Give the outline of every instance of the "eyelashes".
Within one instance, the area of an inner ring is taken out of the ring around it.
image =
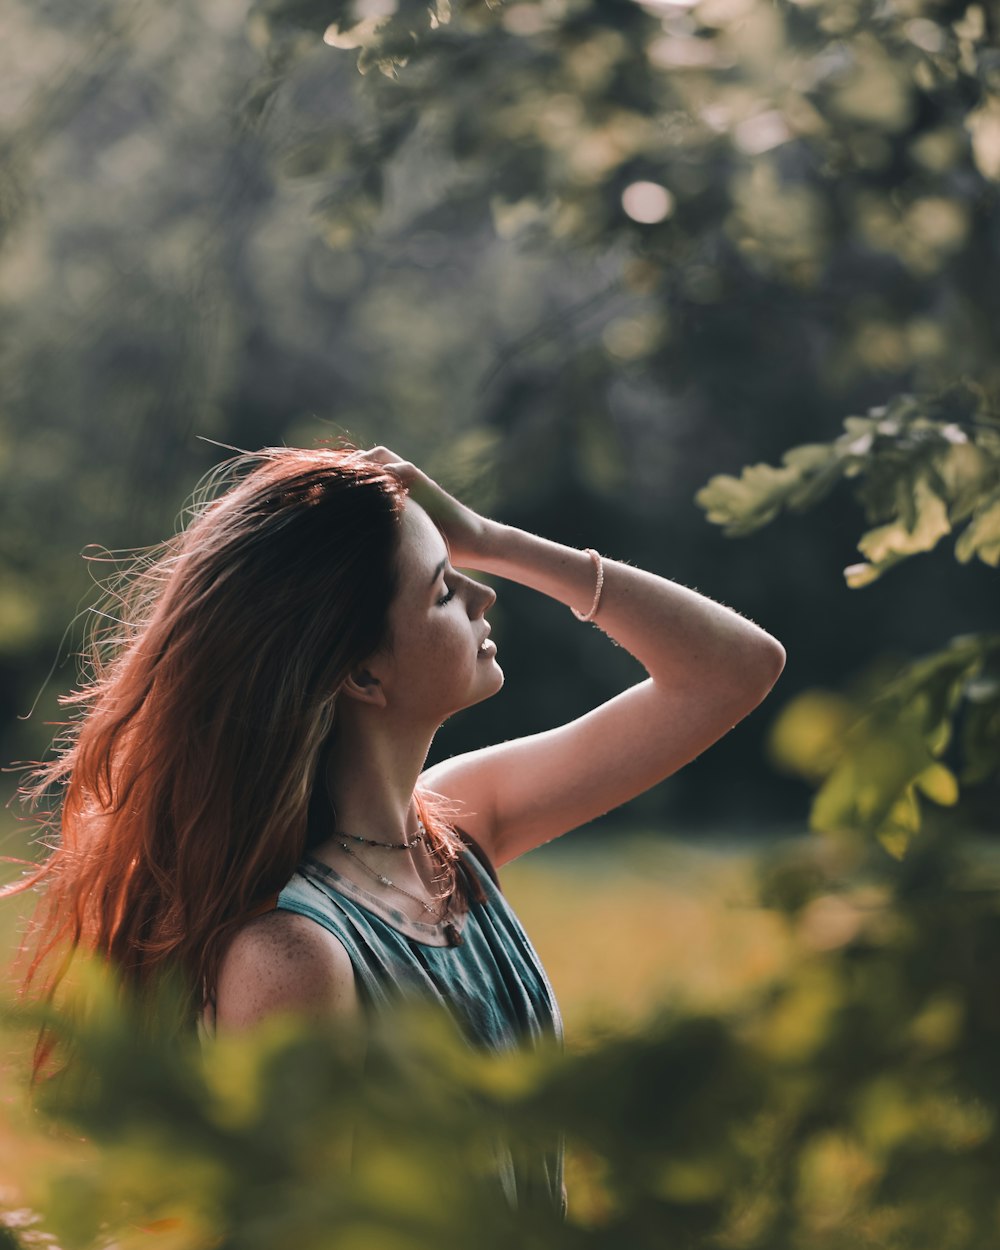
[[[449,588],[446,594],[441,597],[437,600],[437,606],[445,606],[454,596],[455,592],[453,588]]]

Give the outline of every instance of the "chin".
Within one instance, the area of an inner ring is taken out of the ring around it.
[[[499,692],[503,687],[505,680],[503,671],[494,659],[490,664],[490,679],[487,684],[485,677],[483,682],[484,690],[471,699],[469,706],[486,700]]]

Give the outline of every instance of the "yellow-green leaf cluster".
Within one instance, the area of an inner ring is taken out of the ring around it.
[[[727,536],[745,535],[768,523],[784,509],[799,512],[821,500],[842,479],[859,479],[858,494],[870,521],[882,521],[862,535],[857,546],[867,560],[843,570],[849,587],[868,586],[901,559],[931,550],[964,521],[969,521],[954,546],[957,559],[966,563],[974,556],[995,567],[1000,561],[1000,424],[990,420],[977,403],[961,421],[936,412],[955,396],[922,397],[900,395],[887,405],[871,409],[867,415],[846,417],[843,434],[829,443],[803,445],[784,452],[780,468],[761,464],[745,467],[740,476],[714,475],[695,497],[711,522],[722,525]]]
[[[859,829],[877,837],[891,854],[901,856],[921,826],[921,796],[942,807],[958,803],[960,777],[942,758],[953,741],[953,726],[966,706],[977,714],[975,722],[966,717],[962,746],[966,758],[961,779],[969,783],[984,777],[983,765],[992,752],[992,772],[998,768],[996,724],[1000,684],[982,678],[1000,658],[1000,636],[976,635],[957,639],[940,652],[901,667],[896,674],[852,698],[821,690],[803,691],[784,706],[769,732],[768,749],[775,764],[818,785],[810,813],[810,826],[819,831]]]

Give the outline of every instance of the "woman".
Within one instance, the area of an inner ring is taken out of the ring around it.
[[[375,1011],[410,990],[445,1002],[472,1040],[496,1048],[560,1032],[558,1008],[530,943],[495,883],[495,869],[643,792],[694,758],[760,703],[784,667],[783,647],[742,616],[672,582],[482,517],[452,498],[414,466],[382,446],[373,450],[276,448],[238,457],[217,474],[187,529],[139,567],[116,600],[127,629],[97,641],[91,684],[68,700],[83,707],[56,759],[36,771],[34,795],[62,784],[59,843],[39,870],[16,888],[45,883],[26,982],[63,946],[102,953],[137,992],[167,967],[183,971],[190,994],[183,1024],[235,1031],[283,1010],[324,1018]],[[461,568],[513,580],[558,600],[605,631],[644,665],[649,678],[573,722],[424,767],[433,735],[447,717],[498,692],[504,680],[486,616],[496,594]],[[562,1203],[561,1160],[555,1154],[533,1173],[508,1165],[503,1180],[514,1203],[535,1185]],[[58,964],[44,991],[53,995],[66,965]],[[49,1051],[40,1041],[35,1075]]]

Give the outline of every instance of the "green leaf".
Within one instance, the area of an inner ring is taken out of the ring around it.
[[[970,701],[962,728],[962,751],[964,763],[961,779],[963,786],[981,783],[1000,773],[1000,688],[1000,682],[993,680],[993,695]]]
[[[919,804],[913,785],[907,785],[889,809],[883,828],[879,833],[900,832],[911,836],[920,830],[921,816]]]
[[[941,806],[952,806],[958,801],[959,793],[958,781],[952,771],[938,761],[929,766],[915,778],[915,784],[925,795]]]
[[[868,584],[906,556],[931,550],[951,529],[945,502],[930,488],[925,475],[912,483],[913,520],[911,525],[901,518],[869,531],[858,541],[858,548],[868,559],[863,584]],[[852,587],[861,583],[856,573],[853,579],[847,578]]]
[[[862,562],[848,566],[842,571],[848,586],[853,589],[858,589],[870,584],[877,580],[881,570],[871,564]]]
[[[936,460],[934,467],[942,485],[936,488],[940,494],[950,499],[949,512],[953,524],[963,520],[972,513],[984,494],[996,483],[999,466],[997,459],[963,436],[963,441],[953,443]],[[961,541],[961,537],[956,545],[956,555]],[[958,428],[945,426],[945,430]]]
[[[895,860],[904,860],[912,839],[910,834],[900,831],[883,831],[877,833],[877,840]]]
[[[767,748],[770,759],[780,768],[797,774],[811,781],[820,781],[829,774],[844,752],[844,736],[859,714],[857,707],[849,700],[836,693],[819,689],[802,691],[784,705],[769,730]]]
[[[813,691],[792,701],[785,715],[776,721],[769,748],[779,763],[792,766],[811,780],[822,779],[810,811],[810,827],[820,832],[852,828],[882,838],[897,851],[921,828],[918,792],[942,806],[955,806],[961,798],[958,776],[938,758],[952,740],[956,719],[962,715],[963,786],[996,773],[1000,756],[1000,679],[983,671],[1000,657],[1000,635],[958,636],[942,650],[908,664],[869,695],[836,744],[810,723],[815,718],[820,726],[832,706]]]
[[[708,512],[708,521],[726,526],[724,532],[731,537],[750,533],[771,521],[784,505],[792,488],[801,483],[802,473],[797,467],[776,468],[763,463],[744,467],[739,478],[728,475],[715,475],[695,494],[695,501]]]
[[[963,563],[967,563],[974,555],[993,567],[1000,565],[1000,487],[976,502],[972,519],[956,542],[956,557]]]

